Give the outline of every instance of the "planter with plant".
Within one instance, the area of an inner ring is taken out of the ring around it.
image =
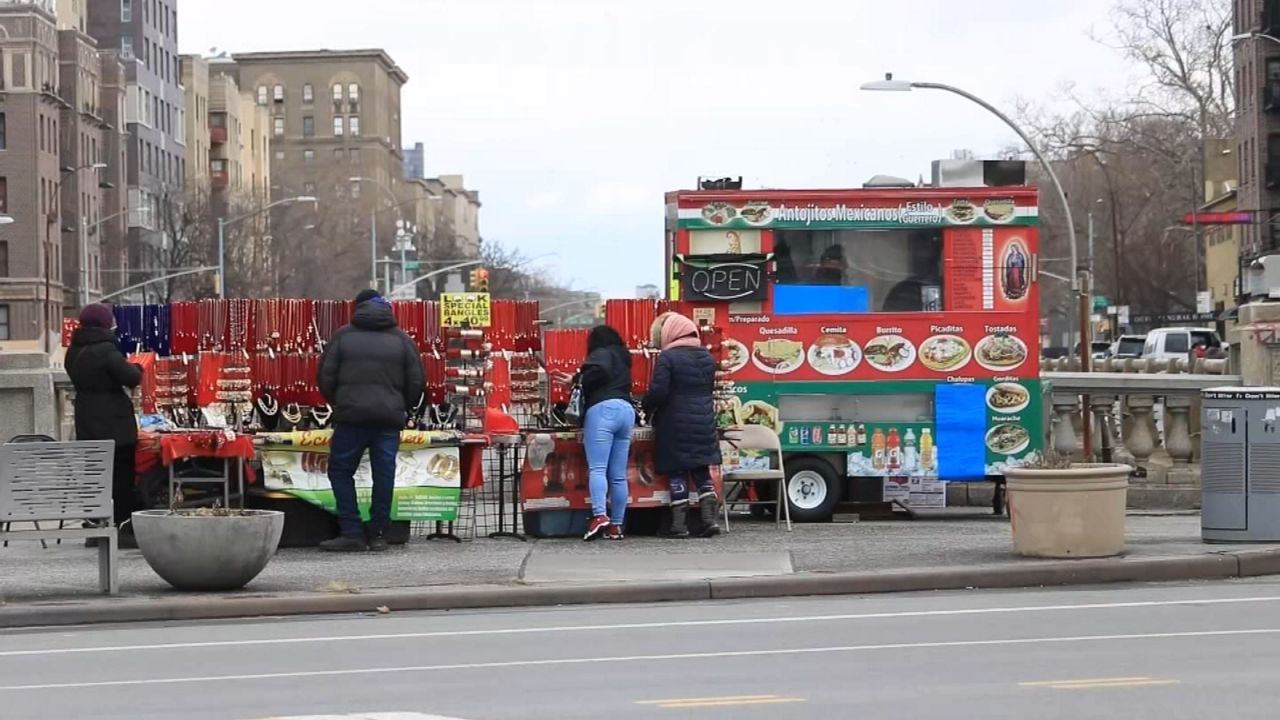
[[[139,548],[150,567],[161,577],[179,591],[226,591],[241,589],[261,573],[278,548],[284,525],[284,514],[280,511],[215,508],[148,510],[133,513],[132,523]]]
[[[1039,461],[1021,467],[1005,469],[1005,474],[1014,548],[1016,554],[1033,557],[1070,558],[1093,558],[1119,555],[1125,550],[1125,517],[1128,483],[1132,467],[1116,463],[1077,463],[1049,452]]]

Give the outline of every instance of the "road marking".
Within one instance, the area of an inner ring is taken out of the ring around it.
[[[364,713],[348,715],[334,715],[330,714],[301,716],[274,716],[260,720],[463,720],[463,719],[431,714],[425,714],[413,712],[389,712],[387,713]]]
[[[1263,597],[1170,600],[1066,605],[1023,606],[847,614],[677,621],[592,625],[413,632],[399,633],[255,639],[37,649],[0,651],[0,657],[12,657],[158,650],[261,646],[438,638],[613,631],[768,624],[788,624],[907,618],[1122,609],[1280,602],[1280,595]]]
[[[1148,677],[1121,677],[1117,678],[1107,678],[1026,682],[1018,684],[1023,687],[1068,690],[1146,687],[1180,684],[1180,681],[1170,679],[1160,680]]]
[[[807,702],[804,698],[785,697],[774,695],[750,695],[742,696],[695,698],[637,701],[636,705],[650,705],[665,709],[685,709],[761,705],[787,704]]]
[[[1233,637],[1280,634],[1280,628],[1181,632],[1004,639],[996,640],[947,641],[800,648],[647,655],[536,659],[532,660],[479,662],[434,665],[345,669],[214,676],[210,675],[168,678],[146,678],[104,681],[0,686],[0,691],[20,691],[204,683],[229,681],[265,680],[432,672],[443,671],[611,663],[650,662],[654,661],[787,656],[896,650],[1098,642],[1129,640]]]

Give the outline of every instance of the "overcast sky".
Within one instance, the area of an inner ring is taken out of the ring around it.
[[[959,98],[934,92],[860,93],[857,85],[892,70],[898,78],[955,83],[1009,110],[1019,98],[1049,101],[1070,81],[1082,89],[1121,87],[1135,72],[1119,55],[1089,39],[1089,29],[1106,30],[1111,0],[981,0],[969,3],[935,0],[382,0],[328,5],[308,0],[185,0],[180,3],[180,46],[184,53],[384,47],[411,77],[403,95],[403,144],[426,143],[428,174],[461,173],[482,198],[481,234],[532,255],[560,253],[539,263],[576,287],[630,297],[636,284],[661,282],[663,192],[693,186],[698,175],[745,175],[747,187],[856,187],[877,172],[915,178],[957,147],[991,154],[1015,138],[998,120]]]

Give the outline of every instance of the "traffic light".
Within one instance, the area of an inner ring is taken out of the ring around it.
[[[473,292],[485,293],[489,293],[489,270],[482,268],[478,268],[470,272],[470,285]]]

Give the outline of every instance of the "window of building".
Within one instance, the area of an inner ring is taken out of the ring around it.
[[[314,102],[314,87],[310,82],[303,85],[302,98],[304,103],[310,104]]]
[[[9,305],[0,305],[0,340],[10,340],[10,322]]]
[[[343,117],[333,117],[333,135],[336,137],[341,137],[344,133]]]
[[[268,104],[268,88],[264,85],[257,86],[257,105],[264,106]]]
[[[314,150],[306,149],[303,154],[304,163],[310,164],[314,162],[315,158]]]
[[[7,277],[10,275],[9,264],[9,245],[7,241],[0,241],[0,277]]]
[[[360,136],[360,118],[357,116],[351,116],[348,121],[350,130],[350,134],[352,137],[356,137]]]
[[[340,162],[344,159],[344,148],[335,148],[333,152],[333,157],[335,161]]]
[[[121,0],[121,21],[127,23],[132,22],[133,18],[133,5],[132,0]]]
[[[273,118],[273,133],[275,137],[279,138],[284,136],[285,132],[285,122],[283,117]]]
[[[348,98],[350,106],[353,110],[357,109],[359,107],[360,95],[360,86],[356,83],[350,83],[348,86]]]
[[[313,197],[316,190],[315,182],[304,182],[303,188],[305,194]]]
[[[7,149],[7,136],[6,117],[5,113],[0,112],[0,150],[4,150]]]
[[[223,159],[214,159],[210,161],[210,168],[213,173],[218,174],[225,174],[227,170],[227,160]]]
[[[7,203],[7,177],[0,177],[0,214],[8,214]]]
[[[310,116],[303,116],[303,133],[304,137],[314,137],[315,131],[315,124],[314,117]]]
[[[339,83],[335,83],[332,87],[332,100],[335,105],[336,106],[341,104],[343,97],[343,86]]]
[[[777,232],[774,251],[777,265],[777,290],[788,296],[798,312],[868,313],[873,312],[914,312],[942,310],[942,240],[940,231],[783,230]]]
[[[46,152],[47,135],[46,124],[44,116],[42,114],[39,118],[39,152]]]
[[[283,161],[285,158],[285,152],[282,150],[276,150],[275,153],[275,159],[278,161]]]
[[[29,86],[27,78],[27,54],[24,52],[15,52],[11,57],[10,61],[12,76],[12,83],[15,88],[25,88]],[[131,57],[131,46],[128,53]]]
[[[273,97],[275,102],[279,103],[283,102],[285,97],[284,90],[284,86],[281,84],[275,84],[273,91]]]
[[[351,188],[351,196],[354,200],[360,198],[361,194],[361,187],[362,183],[359,181],[353,181],[350,186]]]

